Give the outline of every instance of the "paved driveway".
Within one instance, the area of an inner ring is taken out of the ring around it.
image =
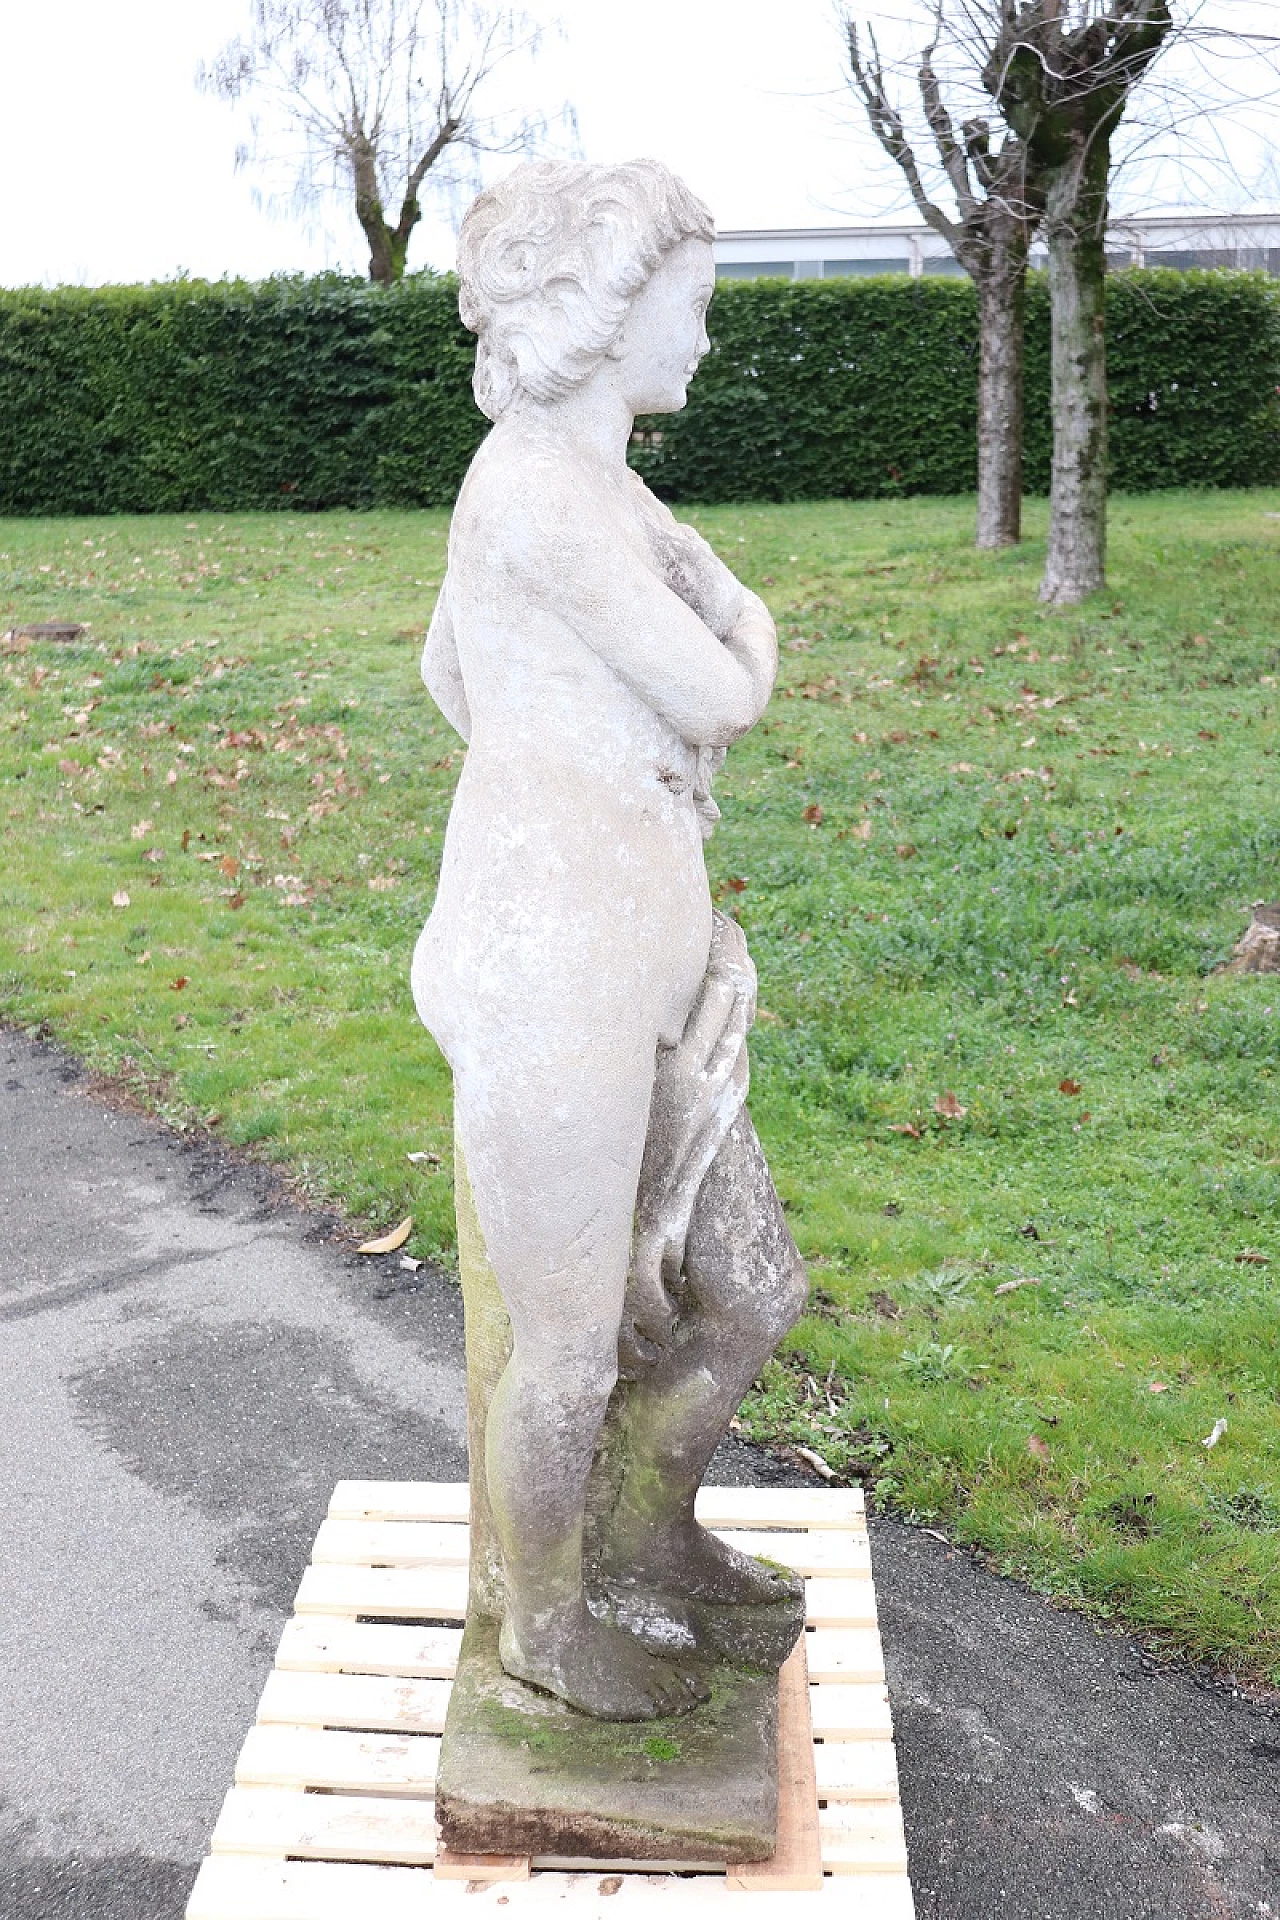
[[[268,1175],[196,1146],[97,1097],[55,1051],[0,1032],[0,1915],[5,1920],[178,1920],[329,1493],[339,1476],[464,1478],[462,1339],[459,1295],[443,1278],[349,1255],[324,1218],[287,1205]],[[1060,1615],[927,1536],[881,1521],[872,1532],[920,1920],[1221,1920],[1280,1914],[1280,1715],[1183,1674],[1153,1675],[1131,1644]],[[775,1464],[741,1447],[724,1450],[719,1478],[780,1477]]]

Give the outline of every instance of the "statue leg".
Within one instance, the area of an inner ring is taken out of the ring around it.
[[[792,1590],[788,1582],[718,1540],[694,1521],[694,1499],[712,1455],[745,1393],[783,1334],[800,1318],[807,1295],[807,1278],[750,1119],[744,1109],[731,1126],[703,1182],[690,1223],[684,1263],[684,1291],[675,1343],[654,1368],[628,1387],[620,1437],[621,1485],[603,1530],[601,1572],[659,1591],[715,1603],[756,1603],[776,1600]]]
[[[458,1081],[458,1120],[481,1233],[512,1325],[513,1352],[491,1401],[485,1432],[485,1474],[507,1590],[500,1653],[508,1671],[598,1717],[639,1720],[691,1706],[706,1690],[695,1674],[646,1653],[632,1637],[595,1618],[587,1609],[582,1578],[583,1517],[588,1479],[602,1422],[617,1375],[617,1346],[651,1076],[643,1052],[633,1061],[547,1047],[534,1060],[504,1059],[500,1086],[491,1082],[474,1095],[463,1074]]]

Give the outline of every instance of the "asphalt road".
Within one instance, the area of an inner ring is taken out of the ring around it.
[[[0,1035],[0,1920],[178,1920],[334,1481],[342,1476],[464,1477],[460,1298],[444,1278],[350,1255],[330,1220],[289,1205],[267,1173],[183,1140],[96,1095],[55,1050]],[[1280,1713],[1185,1672],[1156,1672],[1132,1643],[1060,1614],[925,1534],[880,1521],[872,1539],[920,1920],[1231,1920],[1280,1914]],[[788,1471],[738,1445],[719,1460],[719,1478],[778,1478]]]

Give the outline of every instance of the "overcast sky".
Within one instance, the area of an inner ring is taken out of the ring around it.
[[[34,8],[0,0],[0,72],[4,79],[4,136],[0,159],[0,284],[125,281],[189,274],[214,277],[334,267],[363,272],[367,259],[353,219],[338,205],[310,226],[255,204],[253,178],[233,167],[239,128],[230,109],[196,91],[195,68],[247,22],[247,0],[45,0]],[[835,0],[526,0],[535,16],[563,21],[567,36],[535,68],[537,92],[551,105],[568,97],[577,109],[583,156],[602,161],[651,154],[668,162],[709,202],[721,227],[817,225],[903,216],[899,182],[877,153],[844,90]],[[1239,178],[1235,189],[1161,176],[1153,197],[1165,206],[1200,197],[1247,205],[1251,192],[1280,207],[1274,157],[1280,150],[1280,113],[1273,104],[1228,129]],[[416,236],[410,264],[452,265],[454,235],[447,210],[437,209]],[[1216,0],[1269,26],[1276,27],[1277,0]],[[906,0],[865,0],[861,11],[877,17],[900,11]]]

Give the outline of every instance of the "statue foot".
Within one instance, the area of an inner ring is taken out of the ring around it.
[[[693,1520],[675,1527],[650,1530],[640,1551],[630,1555],[625,1546],[615,1545],[607,1571],[631,1584],[713,1605],[764,1605],[795,1598],[804,1592],[800,1576],[769,1566],[731,1546]]]
[[[628,1633],[594,1617],[584,1604],[571,1629],[558,1633],[552,1646],[532,1652],[520,1644],[509,1616],[503,1625],[498,1649],[504,1669],[514,1677],[554,1695],[595,1718],[623,1721],[648,1720],[686,1711],[709,1698],[709,1688],[699,1674],[683,1666],[651,1655]]]

